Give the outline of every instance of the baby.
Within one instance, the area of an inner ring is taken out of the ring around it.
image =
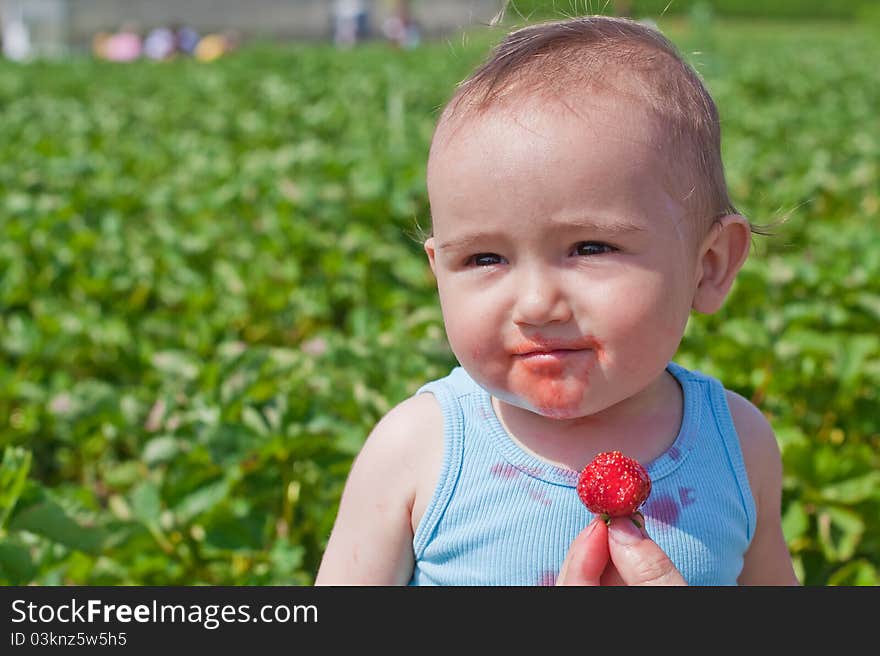
[[[622,18],[585,17],[527,27],[509,34],[486,63],[461,84],[440,117],[430,148],[427,177],[433,231],[423,244],[437,283],[447,338],[459,364],[446,378],[428,383],[388,413],[375,427],[351,469],[316,584],[541,585],[574,581],[563,565],[596,570],[600,583],[628,582],[614,551],[589,544],[588,531],[607,544],[628,522],[620,519],[600,532],[575,490],[579,470],[599,452],[617,450],[645,464],[654,486],[644,509],[644,529],[676,580],[694,585],[797,584],[780,526],[781,460],[773,430],[758,408],[711,377],[672,363],[691,311],[710,313],[719,310],[748,254],[752,225],[735,210],[728,196],[720,153],[720,129],[716,106],[697,75],[655,29]]]

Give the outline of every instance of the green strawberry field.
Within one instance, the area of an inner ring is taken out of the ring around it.
[[[0,63],[0,584],[311,585],[351,461],[376,420],[392,406],[455,364],[445,339],[431,275],[417,236],[430,222],[424,183],[426,153],[436,115],[456,83],[482,58],[501,31],[480,29],[404,52],[373,42],[345,52],[314,44],[252,44],[209,65],[190,60],[112,64],[83,56],[26,64]],[[880,42],[876,23],[745,23],[696,13],[659,21],[705,78],[722,112],[728,178],[735,204],[757,224],[774,224],[773,237],[756,236],[749,260],[722,313],[693,316],[677,360],[714,375],[761,407],[775,427],[784,459],[783,527],[800,579],[807,585],[880,585],[880,277]]]

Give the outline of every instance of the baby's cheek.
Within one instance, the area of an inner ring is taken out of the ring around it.
[[[603,335],[609,340],[608,347],[622,363],[634,360],[643,360],[646,354],[661,353],[665,356],[677,349],[689,316],[689,307],[682,299],[673,297],[663,298],[661,294],[645,293],[641,295],[634,289],[629,295],[635,299],[628,302],[622,302],[617,311],[607,313],[603,327]]]

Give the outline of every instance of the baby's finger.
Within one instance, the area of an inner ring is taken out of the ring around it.
[[[638,529],[628,517],[614,519],[608,529],[610,557],[624,584],[629,585],[688,585],[672,562],[659,546],[648,537],[646,531]]]
[[[600,578],[609,560],[607,527],[601,519],[596,518],[574,539],[557,578],[556,585],[561,586],[571,585],[592,586],[600,586]]]

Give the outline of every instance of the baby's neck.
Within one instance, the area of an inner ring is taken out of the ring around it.
[[[680,385],[667,371],[657,382],[652,394],[631,402],[625,401],[594,415],[565,420],[548,418],[510,404],[493,397],[492,404],[496,414],[513,441],[536,457],[554,465],[578,471],[597,454],[604,451],[619,450],[643,463],[649,463],[667,450],[675,440],[680,430],[683,413],[683,397]]]

